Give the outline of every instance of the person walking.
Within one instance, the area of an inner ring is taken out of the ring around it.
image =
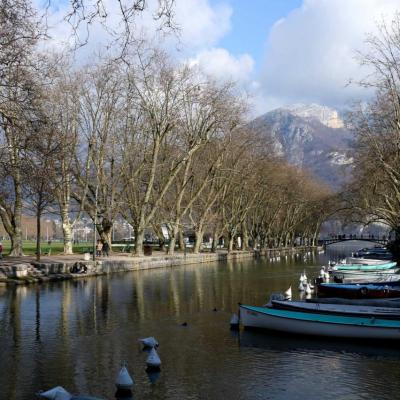
[[[103,256],[105,256],[109,257],[110,246],[109,246],[108,242],[104,242],[102,246]]]

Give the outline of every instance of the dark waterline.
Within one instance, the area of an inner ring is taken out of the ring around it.
[[[364,245],[359,242],[352,247],[333,246],[326,254],[284,258],[273,262],[263,259],[145,271],[38,286],[20,287],[9,289],[0,288],[0,399],[32,399],[36,391],[60,385],[73,393],[84,393],[112,400],[115,392],[114,381],[122,361],[126,361],[135,381],[134,399],[342,399],[396,399],[400,390],[400,347],[384,347],[379,344],[363,344],[306,338],[286,337],[281,335],[246,331],[239,334],[229,331],[229,320],[239,301],[249,304],[264,304],[272,292],[284,291],[291,285],[297,296],[298,276],[304,269],[310,277],[329,259],[338,258]],[[154,335],[160,342],[159,353],[163,364],[160,376],[148,376],[145,371],[146,353],[141,350],[137,338]],[[189,326],[180,326],[185,321]]]

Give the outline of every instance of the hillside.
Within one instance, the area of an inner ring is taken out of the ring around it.
[[[334,189],[338,189],[347,178],[352,160],[349,154],[352,138],[351,133],[346,129],[338,111],[325,106],[315,104],[307,105],[297,104],[271,111],[255,119],[250,125],[262,134],[267,139],[272,141],[276,154],[283,157],[291,164],[307,169],[318,179]]]

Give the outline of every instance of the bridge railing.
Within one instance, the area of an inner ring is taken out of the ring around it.
[[[326,245],[340,242],[357,240],[382,244],[387,244],[389,240],[385,237],[386,238],[380,237],[372,237],[356,236],[352,235],[346,236],[339,235],[339,236],[331,238],[320,239],[318,242],[321,245]]]

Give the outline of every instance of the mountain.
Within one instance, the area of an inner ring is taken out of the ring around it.
[[[334,189],[338,189],[345,181],[350,169],[352,159],[348,154],[351,147],[352,135],[346,128],[338,110],[316,104],[307,105],[301,104],[295,104],[268,112],[252,121],[251,126],[272,143],[276,154],[283,157],[291,164],[309,170],[316,178]]]

